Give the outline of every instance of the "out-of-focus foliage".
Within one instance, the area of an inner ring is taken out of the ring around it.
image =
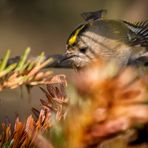
[[[27,60],[27,58],[30,52],[30,48],[27,48],[24,53],[21,57],[19,61],[8,65],[8,61],[10,56],[10,50],[7,51],[3,59],[1,60],[0,65],[0,91],[1,91],[6,88],[14,89],[24,84],[25,85],[32,86],[34,85],[45,84],[49,83],[50,80],[52,75],[52,72],[48,70],[49,71],[43,71],[43,68],[47,66],[48,64],[52,62],[52,59],[46,59],[44,53],[41,53],[36,59],[32,60]]]
[[[119,72],[118,72],[114,65],[111,64],[107,65],[100,62],[93,64],[87,69],[77,74],[75,84],[77,90],[80,95],[80,97],[75,104],[71,106],[67,118],[66,122],[67,128],[68,144],[70,148],[81,147],[96,147],[100,145],[103,147],[108,146],[112,142],[112,147],[125,147],[129,146],[131,142],[138,139],[138,134],[137,129],[146,127],[145,130],[145,135],[147,130],[148,120],[148,92],[147,88],[148,84],[147,82],[148,78],[148,73],[140,75],[136,69],[129,67]],[[112,141],[106,142],[110,139],[115,139]]]
[[[70,98],[67,115],[64,121],[62,121],[61,129],[59,131],[59,125],[53,125],[55,130],[52,137],[53,145],[56,147],[84,148],[91,147],[121,147],[121,148],[138,146],[143,148],[148,146],[146,138],[142,136],[148,134],[148,96],[148,92],[147,88],[148,84],[148,74],[147,72],[140,74],[138,70],[132,67],[128,67],[122,70],[118,70],[113,63],[107,64],[107,65],[101,61],[94,63],[90,65],[88,69],[85,69],[77,73],[74,77],[74,86],[67,90]]]

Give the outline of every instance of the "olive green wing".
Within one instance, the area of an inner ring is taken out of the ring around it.
[[[88,21],[92,21],[93,20],[94,21],[102,18],[107,14],[107,10],[106,9],[102,9],[102,10],[95,11],[85,12],[81,14],[81,16],[84,20],[88,22]]]
[[[148,50],[148,20],[146,21],[135,23],[131,23],[124,21],[123,21],[126,26],[133,32],[136,34],[135,38],[130,41],[132,43],[130,44],[136,45],[140,45],[147,48]]]

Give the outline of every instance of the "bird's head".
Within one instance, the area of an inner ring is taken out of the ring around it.
[[[90,63],[90,62],[96,58],[97,52],[100,48],[100,45],[95,41],[97,41],[97,37],[98,35],[94,32],[93,32],[91,27],[89,23],[81,25],[74,30],[69,37],[67,41],[66,48],[66,55],[67,59],[71,60],[74,66],[78,68],[80,68],[84,67]]]

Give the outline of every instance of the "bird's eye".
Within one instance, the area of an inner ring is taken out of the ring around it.
[[[84,48],[80,48],[79,51],[82,53],[86,53],[87,49],[87,47],[82,47]]]

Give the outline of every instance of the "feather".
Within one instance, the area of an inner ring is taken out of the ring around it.
[[[135,23],[131,23],[124,21],[123,21],[126,26],[133,32],[136,34],[136,38],[131,42],[135,45],[138,45],[139,44],[144,47],[148,48],[148,20],[146,21]]]
[[[81,14],[82,18],[86,21],[88,21],[95,20],[93,21],[100,19],[104,17],[105,14],[106,16],[107,10],[103,9],[102,10],[87,12],[85,12]]]

